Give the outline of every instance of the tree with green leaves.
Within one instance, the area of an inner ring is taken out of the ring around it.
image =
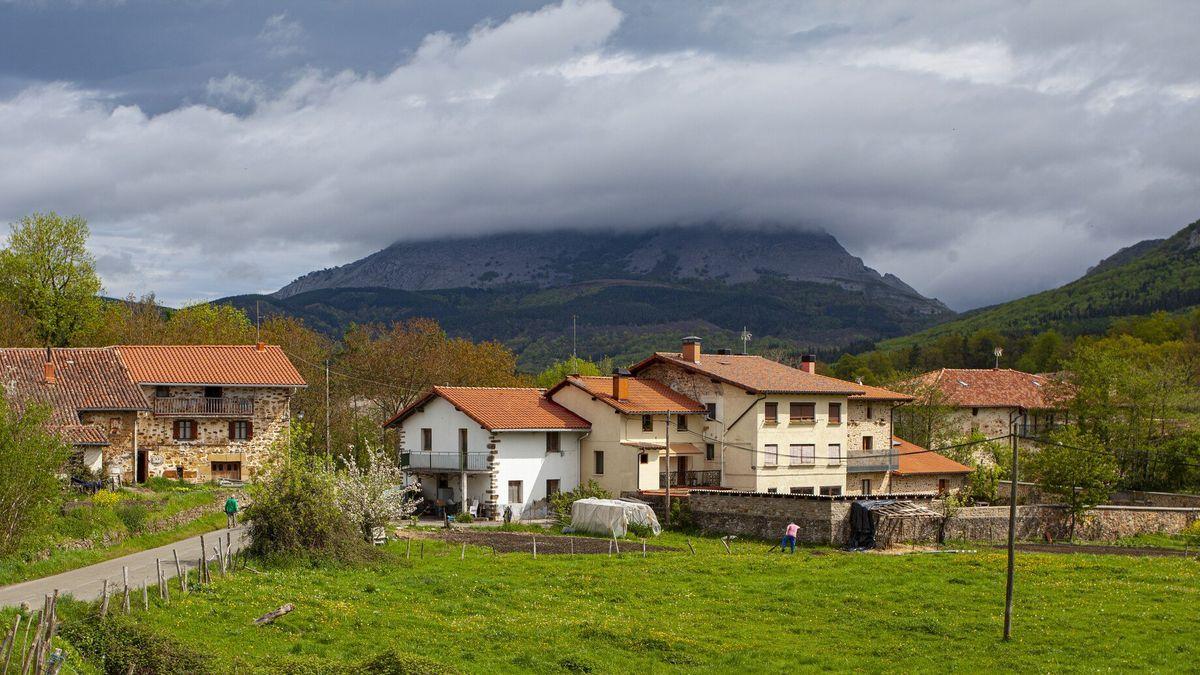
[[[99,314],[101,283],[96,273],[94,259],[86,247],[89,231],[85,220],[79,216],[64,218],[52,212],[28,215],[12,225],[7,248],[0,250],[0,299],[11,303],[33,321],[35,331],[40,341],[50,346],[65,346]]]
[[[26,536],[40,527],[51,514],[60,492],[57,474],[63,470],[70,453],[70,447],[46,427],[51,418],[49,408],[33,406],[20,411],[12,409],[0,397],[0,556],[15,550]]]
[[[596,376],[606,374],[604,370],[611,370],[611,361],[606,360],[600,364],[578,357],[571,357],[556,362],[536,376],[535,381],[536,386],[543,388],[550,388],[570,375]],[[607,368],[603,367],[606,362],[610,366]]]
[[[1022,474],[1030,477],[1046,492],[1060,496],[1070,511],[1069,538],[1073,538],[1078,519],[1090,508],[1107,500],[1118,480],[1117,465],[1113,457],[1096,438],[1074,427],[1065,427],[1052,432],[1036,451],[1029,452],[1024,462]]]

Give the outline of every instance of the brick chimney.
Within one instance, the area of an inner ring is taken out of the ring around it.
[[[256,343],[255,348],[257,352],[264,352],[265,350],[266,345],[264,342],[260,341]]]
[[[682,339],[682,343],[681,352],[683,359],[693,363],[698,363],[700,358],[701,350],[701,346],[702,338],[695,336],[689,336]]]
[[[621,368],[614,368],[612,378],[612,396],[618,400],[628,400],[629,396],[629,386],[628,381],[631,375],[628,370]]]
[[[44,366],[44,382],[47,384],[54,384],[56,381],[56,377],[55,368],[52,359],[52,349],[48,346],[46,349],[46,354]]]
[[[816,357],[814,354],[803,354],[801,360],[800,369],[808,373],[815,373]]]

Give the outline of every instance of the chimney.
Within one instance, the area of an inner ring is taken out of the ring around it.
[[[612,383],[612,396],[618,400],[628,400],[629,396],[629,389],[628,380],[631,375],[628,370],[621,368],[616,368],[613,370]]]
[[[266,345],[264,342],[260,341],[256,343],[255,347],[256,351],[260,352],[264,352],[265,350]]]
[[[683,358],[688,361],[694,363],[698,363],[700,358],[701,350],[701,338],[696,336],[683,337],[681,352]]]
[[[52,359],[52,349],[48,346],[46,349],[46,354],[44,366],[44,382],[47,384],[54,384],[56,381],[56,377],[55,368]]]
[[[815,373],[816,357],[814,354],[803,354],[801,360],[800,369],[808,373]]]

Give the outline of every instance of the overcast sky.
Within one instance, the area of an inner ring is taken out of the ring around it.
[[[87,217],[106,290],[111,295],[156,291],[168,304],[276,289],[305,272],[348,262],[400,239],[551,227],[609,228],[706,221],[783,222],[826,229],[866,262],[959,309],[1001,301],[1068,281],[1123,245],[1172,233],[1200,216],[1200,2],[914,2],[534,2],[0,0],[0,221],[9,222],[38,209]]]

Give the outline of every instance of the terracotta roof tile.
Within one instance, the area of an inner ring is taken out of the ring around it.
[[[680,353],[658,352],[632,367],[631,371],[635,374],[653,362],[662,361],[730,383],[753,393],[790,393],[856,395],[866,394],[865,387],[838,379],[804,371],[755,355],[731,355],[702,353],[698,362],[688,361]]]
[[[31,404],[42,404],[51,408],[53,424],[60,427],[80,424],[79,412],[90,410],[148,410],[147,401],[114,352],[106,348],[64,348],[51,350],[55,373],[55,384],[44,383],[45,349],[8,348],[0,350],[0,383],[10,404],[19,411]]]
[[[972,469],[940,454],[928,450],[898,437],[892,436],[893,446],[898,455],[898,468],[894,473],[901,476],[941,474],[963,474],[970,473]]]
[[[254,345],[143,345],[114,347],[136,382],[146,384],[253,386],[306,386],[305,381],[279,346],[268,345],[261,351]]]
[[[879,387],[857,384],[856,386],[860,387],[865,390],[864,394],[850,396],[850,398],[855,400],[904,401],[911,401],[915,398],[910,395],[892,391]]]
[[[931,385],[941,392],[949,404],[961,407],[1021,407],[1029,409],[1047,409],[1060,407],[1069,393],[1069,385],[1041,376],[1010,369],[942,369],[923,374],[913,381],[918,384]]]
[[[60,435],[69,444],[77,446],[106,446],[110,444],[106,433],[100,426],[93,424],[85,425],[67,425],[56,428]]]
[[[627,399],[615,399],[612,394],[612,378],[603,376],[570,376],[551,391],[556,390],[567,383],[582,388],[593,396],[625,414],[678,413],[698,413],[707,410],[703,404],[693,400],[658,381],[632,377],[628,378],[629,394]]]
[[[590,423],[557,403],[544,396],[545,390],[534,388],[466,387],[435,386],[431,391],[399,412],[384,426],[391,426],[406,418],[436,396],[443,398],[484,427],[492,431],[530,429],[541,429],[584,430],[590,428]]]

